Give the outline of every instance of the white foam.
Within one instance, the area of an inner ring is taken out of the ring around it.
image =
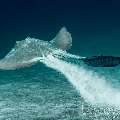
[[[72,58],[77,59],[86,58],[84,57],[80,57],[82,56],[75,55],[68,53],[67,52],[60,49],[55,50],[53,51],[53,55],[62,56],[66,57],[65,56],[68,58]]]
[[[101,76],[96,73],[86,69],[84,67],[65,62],[65,61],[60,60],[56,58],[51,55],[48,55],[43,62],[45,64],[49,67],[61,72],[62,73],[64,74],[71,84],[72,84],[85,100],[91,104],[104,106],[105,105],[116,106],[116,107],[120,106],[120,93],[118,89],[112,88],[112,86],[105,81],[105,77]]]

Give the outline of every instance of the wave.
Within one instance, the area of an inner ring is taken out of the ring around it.
[[[23,67],[29,66],[34,64],[39,61],[39,60],[44,58],[44,56],[45,56],[52,53],[57,57],[59,57],[64,56],[65,52],[65,50],[69,49],[72,45],[72,39],[71,35],[64,26],[55,37],[55,38],[50,41],[46,41],[33,38],[28,37],[24,40],[20,41],[17,41],[14,48],[1,60],[0,61],[0,69],[10,70],[13,69],[17,69]],[[68,56],[70,56],[69,53]],[[57,52],[57,56],[56,54]],[[75,57],[74,55],[73,57]]]
[[[51,55],[49,55],[44,59],[43,63],[49,67],[61,72],[62,73],[64,74],[69,81],[76,89],[81,95],[85,100],[87,102],[94,105],[98,105],[103,106],[107,105],[112,106],[116,106],[116,107],[120,106],[120,92],[119,90],[112,87],[111,86],[110,84],[106,82],[106,80],[105,76],[101,76],[94,72],[85,68],[82,66],[80,66],[66,62],[56,58]],[[110,99],[113,98],[115,99]]]
[[[107,78],[107,76],[115,76],[115,80],[119,78],[119,68],[120,67],[116,68],[118,73],[117,77],[116,74],[113,75],[114,72],[103,72],[104,74],[103,76],[102,71],[99,75],[96,71],[98,70],[92,70],[87,67],[79,59],[82,57],[68,53],[65,51],[56,47],[54,42],[54,45],[49,42],[33,38],[25,38],[27,39],[21,41],[17,41],[15,47],[1,60],[0,61],[0,69],[8,70],[12,70],[24,67],[30,66],[36,63],[41,62],[47,66],[56,70],[64,74],[65,76],[68,80],[88,103],[95,105],[99,105],[102,106],[106,105],[115,106],[117,107],[120,106],[120,90],[119,88],[115,88],[109,83],[110,79],[112,82],[113,78],[109,77]],[[67,32],[67,36],[69,36],[70,41],[71,39]],[[64,37],[61,38],[67,39],[66,38],[63,34]],[[76,64],[75,60],[76,61],[78,62]],[[109,82],[107,79],[109,78]],[[59,38],[60,40],[60,35]],[[113,99],[110,98],[115,98]]]
[[[50,44],[48,44],[48,42],[37,39],[28,37],[29,38],[25,38],[27,39],[21,41],[17,41],[15,47],[1,60],[0,61],[0,68],[3,69],[9,70],[13,69],[17,69],[23,67],[29,66],[34,64],[40,59],[42,59],[42,57],[44,53],[44,52],[46,52],[47,55],[51,50],[52,50]],[[47,46],[45,50],[47,51],[45,51],[44,50],[44,46]]]

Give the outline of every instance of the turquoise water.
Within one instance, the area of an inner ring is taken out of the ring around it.
[[[73,55],[57,48],[48,42],[32,38],[28,38],[20,42],[17,42],[16,46],[0,61],[0,120],[119,120],[120,118],[120,80],[119,75],[120,71],[120,67],[106,68],[95,68],[89,67],[79,60],[80,56]]]
[[[117,109],[116,106],[111,106],[104,104],[104,106],[91,104],[92,103],[87,102],[85,98],[76,89],[64,76],[63,74],[47,67],[43,64],[39,63],[29,68],[25,68],[12,71],[0,71],[0,82],[1,80],[0,87],[0,119],[3,120],[8,120],[6,119],[15,120],[110,120],[112,119],[119,120],[120,117],[119,112],[120,112],[118,107]],[[111,100],[115,98],[109,98],[109,95],[106,97]]]

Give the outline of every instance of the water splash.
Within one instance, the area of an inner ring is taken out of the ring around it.
[[[71,47],[71,42],[72,40],[70,35],[64,28],[63,30],[58,36],[55,40],[54,44],[50,42],[45,41],[33,38],[27,38],[24,40],[16,42],[16,44],[14,48],[1,60],[0,61],[0,69],[10,70],[12,69],[16,69],[32,65],[38,62],[42,62],[43,63],[47,66],[63,73],[71,84],[72,84],[85,100],[86,101],[91,104],[104,106],[105,105],[116,106],[116,107],[120,106],[120,89],[117,89],[113,87],[110,83],[106,81],[106,75],[102,75],[97,73],[94,71],[87,68],[79,59],[83,57],[79,56],[73,55],[64,51],[56,46],[55,45],[56,41],[58,46],[58,40],[60,43],[61,38],[65,41],[65,45],[67,45]],[[73,60],[73,64],[71,59],[76,59],[79,63],[80,61],[80,64],[75,64],[74,60]],[[112,75],[114,74],[110,73],[108,73]],[[112,81],[112,78],[109,79]],[[118,75],[117,78],[119,77]],[[115,99],[110,99],[113,98]]]
[[[104,106],[106,105],[118,107],[120,106],[120,91],[111,87],[111,85],[107,83],[104,76],[101,76],[94,72],[87,69],[82,66],[80,66],[69,63],[66,62],[56,58],[51,55],[49,55],[43,59],[45,60],[43,61],[41,61],[45,64],[49,67],[50,67],[58,71],[59,71],[64,74],[69,81],[76,89],[82,96],[85,100],[91,104],[96,105]],[[112,99],[113,98],[115,99]]]

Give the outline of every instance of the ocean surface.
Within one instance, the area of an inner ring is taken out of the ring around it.
[[[0,120],[120,120],[120,67],[106,68],[96,68],[90,67],[86,65],[80,60],[81,56],[72,55],[72,54],[62,51],[58,49],[57,50],[53,48],[45,43],[45,46],[49,47],[47,55],[45,49],[41,48],[41,43],[43,46],[44,42],[43,41],[34,39],[27,39],[17,43],[17,44],[0,62],[0,69],[1,67],[0,74]],[[41,57],[41,52],[43,54]]]

